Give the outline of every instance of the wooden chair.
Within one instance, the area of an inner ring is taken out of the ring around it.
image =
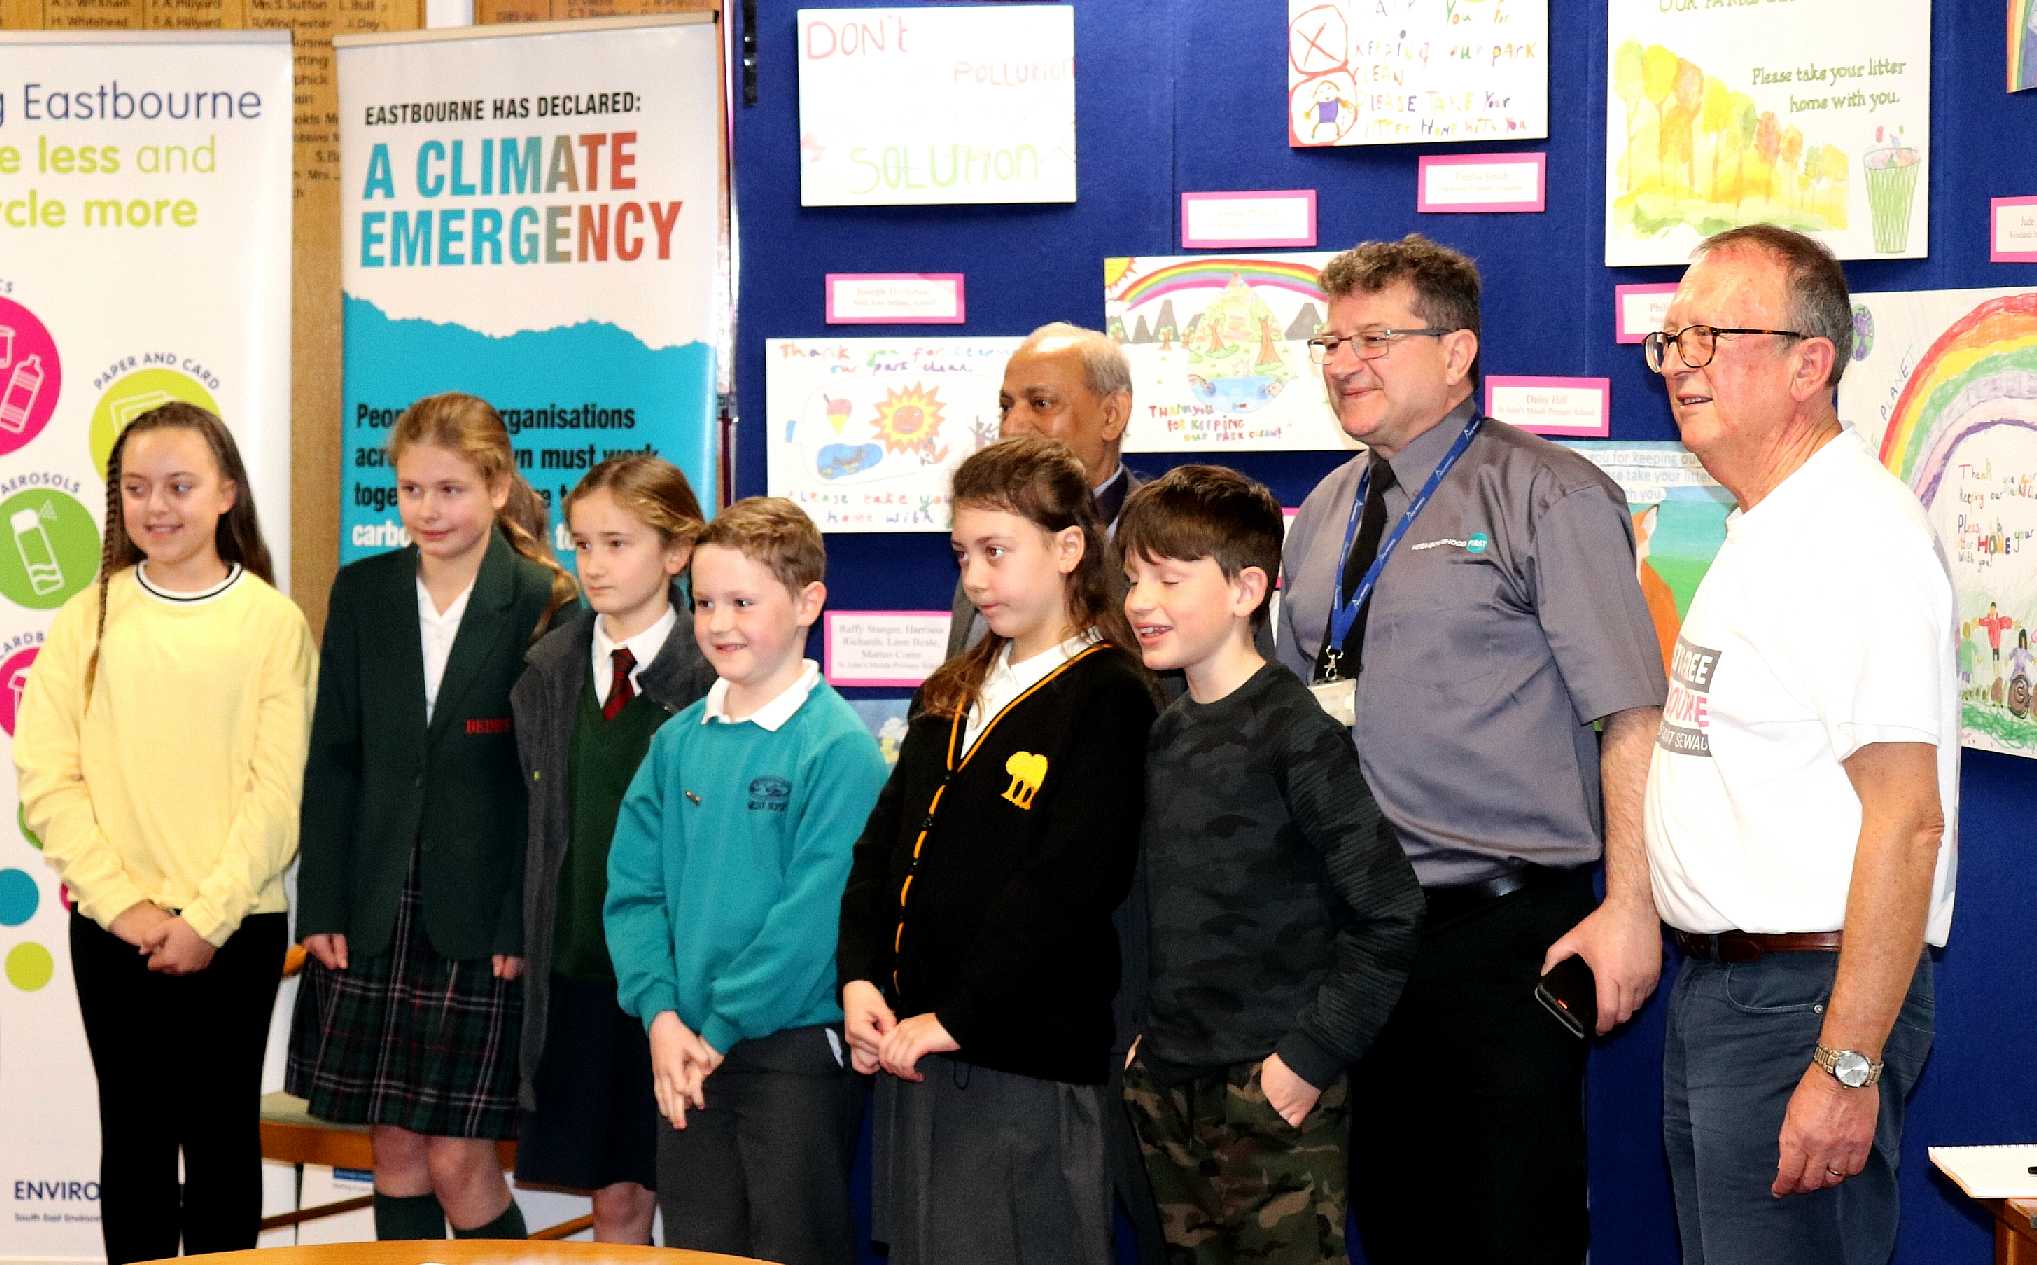
[[[373,1169],[373,1155],[368,1126],[331,1123],[309,1116],[307,1101],[279,1090],[262,1096],[260,1110],[261,1157],[297,1167],[300,1193],[302,1188],[302,1169],[306,1164],[365,1171]],[[369,1207],[373,1197],[361,1196],[263,1218],[259,1227],[266,1232]],[[592,1226],[590,1213],[531,1233],[532,1239],[559,1240]],[[301,972],[307,951],[301,945],[289,946],[283,972],[286,978]],[[514,1170],[517,1143],[503,1140],[496,1144],[503,1169]]]

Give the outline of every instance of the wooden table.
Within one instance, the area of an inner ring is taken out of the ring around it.
[[[160,1265],[425,1265],[432,1262],[441,1265],[764,1265],[754,1259],[685,1250],[572,1241],[443,1240],[342,1243],[239,1251],[174,1258]]]
[[[1995,1265],[2037,1265],[2037,1200],[2023,1199],[1990,1201],[1995,1213]]]

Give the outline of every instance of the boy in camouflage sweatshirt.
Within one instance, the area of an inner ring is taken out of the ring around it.
[[[1148,747],[1143,845],[1152,921],[1148,1013],[1124,1074],[1125,1094],[1155,1191],[1172,1262],[1344,1262],[1348,1066],[1363,1055],[1396,1002],[1413,959],[1423,898],[1404,853],[1366,785],[1347,727],[1327,715],[1293,673],[1260,657],[1253,643],[1280,560],[1283,521],[1279,505],[1262,485],[1221,467],[1187,466],[1133,492],[1116,533],[1131,585],[1125,607],[1150,670],[1182,669],[1189,690],[1153,724]]]

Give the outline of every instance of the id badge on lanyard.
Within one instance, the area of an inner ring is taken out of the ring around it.
[[[1355,679],[1344,679],[1339,668],[1344,646],[1389,557],[1446,476],[1476,435],[1485,418],[1474,414],[1405,509],[1355,589],[1347,597],[1341,589],[1371,477],[1370,464],[1362,475],[1355,495],[1337,565],[1338,587],[1325,639],[1320,679],[1309,686],[1324,712],[1348,727],[1356,725]]]
[[[1324,712],[1346,728],[1355,728],[1356,718],[1355,679],[1338,678],[1312,684],[1308,688]],[[1334,664],[1329,666],[1334,671]]]

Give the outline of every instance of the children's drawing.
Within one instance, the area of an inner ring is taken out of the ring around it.
[[[910,699],[906,697],[859,697],[846,700],[878,742],[881,754],[888,766],[895,766],[900,748],[907,730]]]
[[[1256,449],[1334,449],[1355,447],[1336,427],[1318,369],[1310,359],[1305,341],[1321,328],[1328,304],[1317,279],[1328,252],[1255,255],[1113,258],[1105,260],[1107,331],[1122,345],[1133,371],[1133,411],[1123,444],[1127,451],[1190,451]]]
[[[796,8],[801,205],[842,206],[1071,202],[1076,198],[1075,20],[1071,6],[1034,4],[990,6],[919,5],[888,8]]]
[[[1788,6],[1721,8],[1681,0],[1642,12],[1639,5],[1611,5],[1607,107],[1607,264],[1684,263],[1693,245],[1709,234],[1747,223],[1774,222],[1819,237],[1842,258],[1921,257],[1926,253],[1925,143],[1928,135],[1929,5],[1923,0],[1801,0]]]
[[[1548,136],[1547,0],[1394,0],[1390,7],[1375,0],[1288,0],[1289,140],[1291,147],[1486,141]]]
[[[767,477],[770,492],[797,502],[824,531],[946,531],[950,528],[949,479],[959,461],[997,437],[997,401],[1004,365],[1019,338],[888,339],[768,339],[766,345],[766,409],[771,419]]]
[[[2014,92],[2037,87],[2037,0],[2007,0],[2007,91]]]
[[[1866,312],[1875,336],[1868,350],[1857,349],[1840,387],[1841,414],[1877,447],[1882,462],[1915,491],[1941,541],[1955,584],[1960,625],[1958,653],[1964,745],[2037,758],[2037,714],[2033,714],[2028,632],[2037,619],[2037,290],[1954,290],[1855,295],[1856,312]]]
[[[1564,443],[1592,461],[1623,489],[1632,519],[1637,549],[1636,574],[1654,628],[1666,675],[1679,628],[1702,579],[1725,540],[1725,519],[1733,507],[1732,498],[1681,444],[1670,442],[1626,443],[1571,441]]]

